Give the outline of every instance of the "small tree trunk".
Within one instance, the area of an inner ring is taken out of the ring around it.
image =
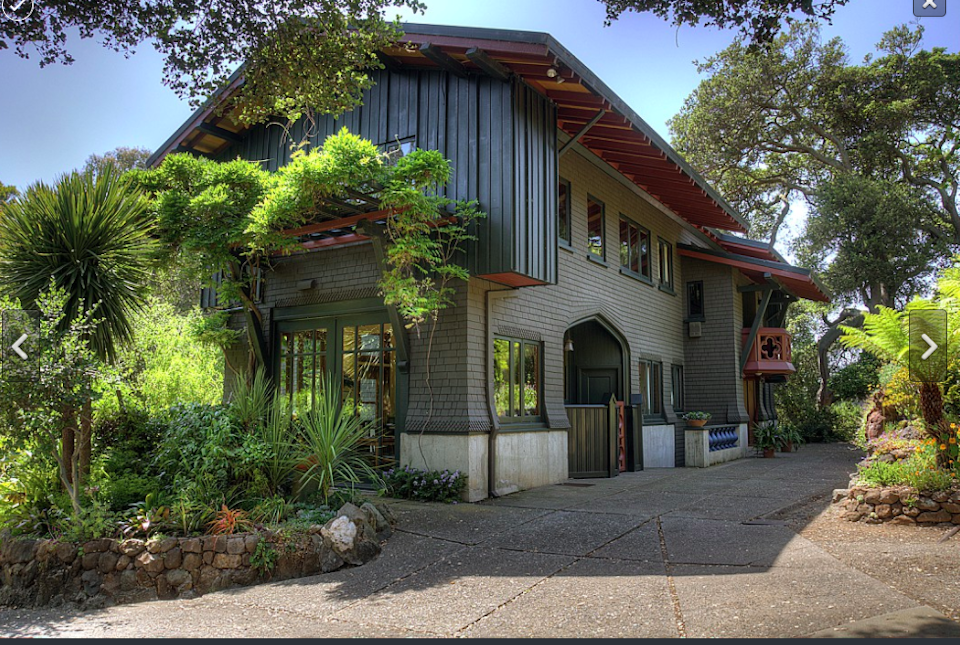
[[[62,422],[61,441],[61,449],[62,459],[65,465],[63,473],[65,477],[65,485],[73,484],[73,476],[71,464],[73,463],[75,448],[75,431],[73,417],[73,410],[68,407],[63,410],[61,417]]]
[[[949,469],[949,461],[946,452],[940,450],[940,444],[947,444],[949,437],[949,426],[943,415],[943,398],[940,385],[936,383],[922,383],[919,388],[921,414],[924,420],[925,432],[936,441],[935,451],[937,468],[943,470]]]
[[[80,479],[76,484],[81,485],[88,477],[90,472],[92,448],[92,400],[88,397],[84,402],[81,410],[80,425],[79,458],[79,467]]]
[[[65,406],[61,412],[61,452],[57,461],[59,466],[61,482],[70,499],[74,514],[74,519],[78,521],[81,513],[79,498],[79,454],[75,444],[76,430],[76,412],[71,406]]]

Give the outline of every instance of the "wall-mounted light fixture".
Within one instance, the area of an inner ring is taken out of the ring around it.
[[[573,352],[574,350],[574,345],[572,341],[572,339],[568,339],[565,344],[564,348],[566,352]]]

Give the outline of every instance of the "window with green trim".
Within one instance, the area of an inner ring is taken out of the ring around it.
[[[542,343],[533,341],[512,338],[496,337],[494,341],[494,397],[495,408],[500,419],[505,421],[538,420],[541,415],[541,398],[542,386],[541,353]]]
[[[673,275],[674,271],[672,244],[659,237],[658,249],[659,253],[658,259],[659,279],[660,286],[672,290],[674,285],[674,279]]]
[[[671,404],[675,412],[680,412],[685,410],[684,382],[683,365],[672,365]]]

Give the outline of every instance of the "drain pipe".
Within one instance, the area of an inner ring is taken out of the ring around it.
[[[498,497],[496,490],[496,440],[501,426],[495,406],[494,379],[494,338],[492,316],[492,308],[494,300],[499,300],[510,295],[515,295],[512,289],[504,289],[502,290],[489,290],[485,292],[486,336],[486,384],[488,411],[490,422],[490,430],[488,434],[488,494],[490,498]]]

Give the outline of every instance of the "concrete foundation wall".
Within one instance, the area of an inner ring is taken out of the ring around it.
[[[497,434],[495,439],[496,469],[496,494],[501,495],[558,482],[566,479],[568,474],[567,430],[543,432],[510,432]]]
[[[663,425],[651,426],[643,426],[642,434],[643,450],[643,469],[654,468],[673,468],[676,464],[676,434],[674,425]]]
[[[478,501],[488,496],[488,437],[487,433],[463,434],[436,434],[402,433],[400,439],[400,464],[427,470],[457,470],[468,476],[466,501]]]

